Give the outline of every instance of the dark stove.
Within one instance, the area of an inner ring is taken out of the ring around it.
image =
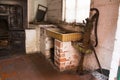
[[[27,26],[27,0],[0,0],[0,57],[5,56],[7,56],[17,54],[24,54],[25,52],[25,29]]]

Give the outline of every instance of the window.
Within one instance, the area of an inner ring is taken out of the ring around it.
[[[89,17],[90,5],[90,0],[63,0],[63,10],[62,17],[63,21],[70,23],[75,22],[80,23],[81,22],[88,17]]]

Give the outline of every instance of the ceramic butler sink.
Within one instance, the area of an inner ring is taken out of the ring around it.
[[[64,42],[69,41],[75,41],[80,40],[82,36],[81,33],[70,31],[65,30],[58,28],[48,28],[46,31],[47,35],[54,38]]]

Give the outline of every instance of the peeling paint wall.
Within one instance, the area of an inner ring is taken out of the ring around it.
[[[100,61],[102,67],[106,69],[110,69],[111,60],[114,46],[115,35],[117,24],[118,12],[119,4],[119,0],[92,0],[91,3],[91,7],[98,8],[100,12],[99,20],[98,25],[98,33],[99,43],[97,48],[96,49],[97,54]],[[58,22],[60,20],[62,20],[62,14],[61,10],[62,8],[61,4],[62,4],[61,0],[48,0],[48,14],[47,18],[49,21]],[[98,65],[95,58],[94,54],[90,55],[87,55],[85,58],[84,67],[87,69],[94,69],[98,68]]]
[[[41,5],[47,6],[47,0],[28,0],[28,22],[33,22],[35,18],[36,13],[38,4],[42,4]]]

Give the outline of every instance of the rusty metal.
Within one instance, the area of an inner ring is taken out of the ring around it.
[[[77,71],[77,73],[82,74],[83,74],[84,70],[83,72],[83,65],[85,54],[83,53],[82,52],[80,56],[81,56],[80,62],[79,60],[79,65]]]
[[[25,31],[24,31],[28,24],[27,23],[27,0],[0,0],[0,26],[1,24],[0,31],[0,57],[7,56],[15,54],[20,54],[18,53],[24,54],[25,52]]]
[[[100,69],[100,71],[103,75],[103,71],[100,63],[95,50],[93,47],[93,51],[97,61],[98,65]]]
[[[86,54],[94,52],[95,57],[98,63],[98,65],[100,69],[101,73],[103,73],[101,65],[97,56],[96,52],[94,48],[95,47],[98,45],[98,40],[97,31],[97,27],[98,23],[99,13],[98,9],[94,8],[92,8],[90,9],[91,13],[92,11],[96,11],[95,12],[92,16],[91,18],[87,18],[86,20],[86,24],[84,21],[84,23],[79,25],[80,27],[81,25],[83,29],[84,29],[82,33],[83,33],[83,37],[82,40],[81,40],[77,42],[73,42],[73,46],[74,46],[80,51],[81,55],[81,59],[80,59],[78,68],[77,72],[81,72],[79,73],[83,72],[83,65],[85,53]],[[95,45],[93,45],[91,38],[91,34],[94,27],[95,42]]]

